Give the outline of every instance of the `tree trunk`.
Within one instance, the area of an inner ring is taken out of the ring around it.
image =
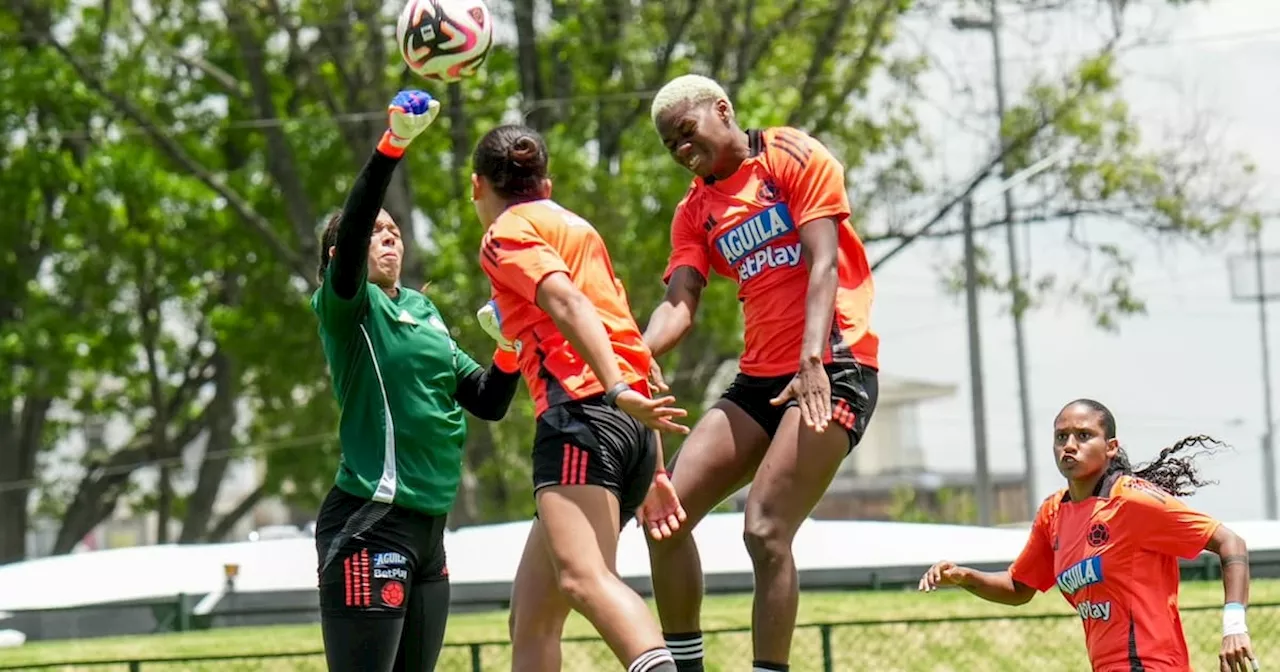
[[[225,541],[232,529],[242,518],[250,513],[253,509],[264,497],[266,493],[265,485],[261,485],[248,495],[235,507],[216,523],[212,527],[207,535],[207,541],[214,543]]]
[[[156,544],[168,544],[170,523],[172,518],[173,499],[172,470],[168,465],[159,467],[158,482],[156,540]]]
[[[198,474],[196,486],[188,499],[186,514],[179,543],[195,543],[206,539],[219,491],[231,461],[230,452],[234,445],[233,431],[237,418],[235,405],[237,389],[235,372],[227,357],[221,350],[213,355],[215,370],[214,377],[215,395],[209,406],[210,429],[204,457]]]
[[[0,414],[0,456],[0,564],[23,560],[26,556],[26,535],[29,523],[29,499],[35,474],[36,456],[42,444],[42,435],[52,400],[30,395],[23,401],[21,411]]]

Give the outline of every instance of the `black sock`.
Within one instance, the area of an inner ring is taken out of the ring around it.
[[[655,648],[640,654],[627,668],[627,672],[677,672],[672,655],[666,648]]]
[[[704,672],[703,663],[703,637],[700,631],[686,633],[663,633],[667,648],[672,654],[678,672]]]
[[[789,672],[789,665],[785,663],[776,663],[759,660],[753,660],[753,672]]]

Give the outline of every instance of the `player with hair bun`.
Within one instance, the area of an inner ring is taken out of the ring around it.
[[[689,520],[673,539],[649,543],[654,591],[667,642],[682,672],[703,670],[699,614],[702,592],[700,559],[689,530],[719,503],[749,482],[744,537],[754,567],[753,640],[755,670],[787,670],[799,596],[797,574],[791,548],[795,534],[825,492],[844,459],[862,438],[877,401],[878,339],[868,326],[875,287],[864,248],[852,224],[843,167],[820,142],[795,128],[742,129],[736,120],[733,106],[722,87],[707,77],[687,75],[670,80],[654,97],[651,112],[655,129],[673,158],[696,176],[673,216],[666,297],[652,314],[644,338],[656,357],[672,350],[691,328],[702,291],[712,270],[736,281],[745,319],[744,346],[737,376],[713,408],[700,419],[674,459],[671,477]],[[656,388],[666,389],[656,363],[650,374]]]
[[[319,286],[311,300],[340,412],[341,459],[334,484],[318,512],[316,537],[323,641],[329,669],[347,672],[428,672],[434,669],[441,649],[449,609],[450,591],[444,544],[445,521],[456,499],[467,427],[464,411],[484,420],[504,418],[519,381],[518,374],[504,372],[501,351],[489,369],[482,369],[452,338],[437,308],[425,295],[400,285],[404,248],[397,224],[381,207],[386,188],[407,147],[437,118],[440,104],[423,91],[401,91],[388,106],[389,127],[354,182],[342,210],[330,218],[320,239]]]
[[[1040,507],[1023,550],[1006,572],[982,572],[946,561],[935,564],[920,580],[919,590],[929,592],[941,586],[958,586],[983,599],[1012,606],[1026,604],[1035,594],[1057,586],[1082,619],[1089,656],[1094,672],[1129,672],[1133,670],[1189,672],[1192,668],[1177,605],[1180,577],[1178,558],[1193,559],[1206,549],[1221,558],[1225,599],[1222,640],[1219,658],[1221,672],[1259,670],[1244,618],[1250,581],[1247,548],[1242,538],[1211,517],[1193,510],[1177,499],[1204,485],[1188,449],[1211,449],[1222,444],[1207,436],[1190,436],[1163,450],[1153,462],[1135,470],[1117,438],[1115,416],[1102,404],[1089,398],[1069,402],[1054,419],[1054,450],[1058,469],[1067,480],[1067,487],[1049,496]]]
[[[514,350],[535,405],[537,425],[532,454],[532,472],[537,512],[513,584],[510,623],[514,671],[561,669],[560,639],[570,608],[586,616],[629,672],[674,672],[676,668],[656,622],[642,598],[616,576],[617,544],[621,528],[633,515],[657,538],[677,530],[684,516],[664,471],[657,431],[688,431],[673,421],[686,413],[672,406],[673,397],[651,398],[646,379],[651,359],[603,241],[590,223],[551,200],[547,150],[541,137],[532,129],[512,124],[493,129],[480,140],[474,152],[473,198],[479,219],[486,227],[479,260],[491,283],[493,299],[481,318],[501,345]]]

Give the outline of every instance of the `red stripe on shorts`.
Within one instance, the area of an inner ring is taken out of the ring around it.
[[[588,463],[589,453],[582,452],[579,448],[578,452],[580,456],[580,461],[578,478],[577,483],[580,484],[586,484],[587,465]]]
[[[836,403],[833,409],[833,419],[840,425],[847,430],[853,430],[856,423],[857,416],[847,401],[840,399]]]
[[[362,582],[363,586],[362,599],[362,605],[366,607],[371,606],[369,561],[368,552],[368,548],[361,550]]]
[[[352,567],[352,558],[344,558],[344,576],[345,602],[346,606],[352,606],[353,602]]]

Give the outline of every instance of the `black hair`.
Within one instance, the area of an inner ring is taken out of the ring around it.
[[[330,261],[329,250],[337,245],[338,232],[342,218],[342,212],[338,211],[331,215],[325,226],[321,235],[317,276],[317,282],[324,283],[325,274]]]
[[[1119,450],[1108,466],[1104,476],[1117,472],[1142,478],[1170,494],[1176,496],[1186,496],[1192,494],[1196,489],[1214,483],[1202,479],[1195,463],[1200,456],[1214,453],[1226,444],[1206,435],[1192,435],[1184,438],[1172,445],[1161,450],[1154,460],[1139,467],[1134,467],[1124,449]],[[1104,436],[1108,441],[1117,437],[1115,416],[1104,404],[1092,399],[1082,398],[1074,400],[1063,407],[1063,411],[1074,405],[1083,405],[1101,416]],[[1186,451],[1199,448],[1194,452],[1185,455]]]
[[[487,179],[499,196],[509,200],[533,200],[541,197],[541,186],[548,174],[548,152],[543,138],[535,130],[522,125],[510,124],[496,127],[487,132],[476,146],[473,156],[473,168],[476,174]]]

